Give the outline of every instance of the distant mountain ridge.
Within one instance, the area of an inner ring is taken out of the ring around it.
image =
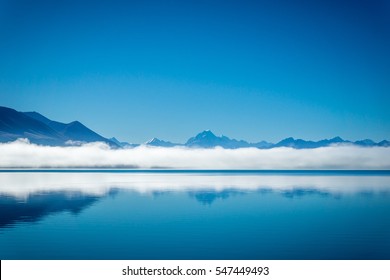
[[[24,114],[30,117],[42,122],[66,138],[72,141],[89,142],[106,142],[112,145],[112,141],[105,138],[88,128],[78,121],[74,121],[67,124],[51,120],[36,112],[25,112]]]
[[[117,144],[119,147],[126,148],[136,147],[140,145],[139,144],[135,144],[121,141],[120,142],[117,138],[113,137],[109,139],[111,141]]]
[[[205,130],[194,137],[191,137],[185,144],[185,146],[190,147],[195,147],[210,148],[218,146],[226,148],[234,149],[239,148],[249,147],[249,143],[245,141],[241,140],[231,139],[223,135],[219,137],[217,136],[209,130]]]
[[[267,149],[281,147],[289,147],[297,149],[310,149],[338,145],[352,145],[366,147],[372,147],[376,146],[381,147],[390,147],[390,142],[386,140],[377,143],[369,139],[361,140],[353,142],[348,140],[345,140],[339,137],[335,137],[331,139],[325,139],[318,141],[309,141],[301,139],[295,139],[291,137],[282,140],[275,144],[264,141],[262,141],[255,143],[251,143],[241,140],[232,139],[226,136],[217,136],[209,130],[202,131],[195,136],[190,138],[185,144],[179,144],[173,145],[173,143],[157,139],[151,143],[147,142],[146,145],[160,146],[164,148],[164,145],[159,143],[169,143],[169,146],[183,146],[191,148],[210,148],[221,147],[227,149],[235,149],[252,147],[262,149]]]
[[[37,144],[55,146],[63,146],[68,144],[72,144],[94,142],[104,142],[113,147],[120,147],[116,143],[98,134],[77,121],[72,122],[67,124],[51,120],[36,112],[19,112],[13,109],[5,107],[0,107],[0,142],[5,142],[14,141],[19,138],[28,138],[30,142]]]
[[[269,148],[273,144],[263,141],[256,143],[248,143],[247,141],[241,140],[232,139],[226,136],[217,136],[209,130],[205,130],[194,137],[191,137],[184,145],[188,147],[192,147],[197,148],[195,147],[206,148],[211,148],[219,146],[225,148],[230,149],[245,148],[249,147],[264,148]]]
[[[132,144],[125,142],[121,142],[114,137],[109,139],[102,136],[87,127],[78,121],[74,121],[67,124],[51,120],[36,112],[19,112],[13,109],[0,106],[0,142],[9,142],[14,141],[20,138],[28,138],[30,142],[42,145],[57,146],[74,145],[91,142],[102,142],[106,143],[112,147],[133,148],[141,145],[139,144]],[[330,139],[325,139],[318,141],[311,141],[289,137],[282,140],[275,144],[264,141],[253,143],[242,140],[232,139],[226,136],[217,136],[209,130],[205,130],[190,138],[184,144],[174,143],[156,138],[150,140],[143,144],[144,146],[165,147],[211,148],[220,147],[227,149],[250,148],[268,149],[280,147],[290,147],[296,149],[310,149],[338,145],[353,145],[363,147],[390,147],[390,143],[387,139],[377,143],[369,139],[365,139],[354,142],[337,137]]]
[[[145,143],[145,145],[151,146],[164,147],[168,147],[181,146],[182,144],[173,143],[168,141],[164,141],[157,138],[153,138]]]
[[[343,139],[339,137],[335,137],[331,139],[326,139],[315,142],[316,141],[308,141],[301,139],[295,139],[291,137],[289,137],[273,145],[273,147],[290,147],[298,149],[311,148],[316,148],[329,146],[337,144],[343,144],[352,143],[351,141],[343,140]]]

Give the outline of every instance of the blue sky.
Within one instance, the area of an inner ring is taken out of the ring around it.
[[[121,140],[137,143],[146,141],[153,137],[180,142],[205,129],[212,129],[215,133],[252,141],[266,140],[276,141],[289,136],[314,140],[339,136],[352,140],[370,138],[377,141],[390,138],[390,5],[388,1],[154,1],[0,1],[0,104],[21,111],[37,111],[52,119],[67,122],[78,120],[106,137],[115,136]]]

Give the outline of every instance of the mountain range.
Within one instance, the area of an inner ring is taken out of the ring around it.
[[[78,121],[74,121],[70,123],[63,123],[51,120],[36,112],[19,112],[13,109],[0,106],[0,142],[9,142],[14,141],[20,138],[28,138],[31,143],[53,146],[78,145],[91,142],[103,142],[114,148],[130,148],[139,146],[141,144],[132,144],[125,142],[121,142],[114,137],[109,139],[102,136],[87,127]],[[242,140],[232,139],[226,136],[217,136],[209,130],[206,130],[193,137],[183,144],[166,141],[156,138],[150,140],[143,144],[144,146],[169,147],[182,146],[192,148],[209,148],[220,147],[228,149],[232,149],[253,147],[261,149],[267,149],[279,147],[289,147],[297,149],[303,149],[324,147],[334,145],[353,145],[365,147],[390,147],[390,142],[386,140],[377,143],[369,139],[360,140],[355,142],[343,139],[339,137],[317,141],[309,141],[301,139],[295,139],[291,137],[282,140],[276,144],[263,141],[252,143]]]
[[[104,142],[113,147],[121,147],[118,144],[98,134],[77,121],[72,122],[67,124],[51,120],[36,112],[21,112],[5,107],[0,107],[0,142],[8,142],[17,140],[19,138],[28,138],[31,143],[43,145],[55,146],[74,145],[91,142]]]

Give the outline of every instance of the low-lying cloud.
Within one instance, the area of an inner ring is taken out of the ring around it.
[[[193,149],[181,147],[168,148],[143,146],[125,149],[112,149],[104,143],[90,143],[79,146],[57,147],[43,146],[32,144],[25,140],[18,140],[11,143],[0,143],[0,168],[137,168],[141,169],[160,168],[185,169],[224,169],[291,170],[295,169],[302,170],[323,169],[390,170],[390,148],[380,147],[335,146],[312,149],[296,149],[283,147],[263,150],[255,148],[227,149],[220,148],[208,149]]]

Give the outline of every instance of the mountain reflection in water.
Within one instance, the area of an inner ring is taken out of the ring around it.
[[[225,175],[195,174],[188,175],[166,174],[125,174],[111,173],[107,174],[71,173],[4,173],[0,174],[1,181],[0,186],[0,228],[9,227],[21,222],[36,222],[48,215],[63,212],[68,212],[76,215],[105,197],[114,195],[120,191],[133,191],[157,197],[175,192],[183,192],[203,205],[211,205],[218,200],[224,200],[249,193],[261,196],[266,194],[275,193],[290,199],[313,195],[337,198],[347,195],[371,196],[375,194],[384,195],[389,195],[390,191],[389,176],[381,176],[357,177],[358,182],[354,177],[344,176],[280,176],[258,175],[245,176],[229,174]],[[351,177],[355,183],[351,188]],[[316,187],[316,182],[322,182]]]
[[[0,259],[209,259],[388,259],[390,255],[390,175],[364,172],[330,174],[325,172],[309,173],[273,172],[269,173],[211,172],[109,172],[3,172],[0,176]]]

